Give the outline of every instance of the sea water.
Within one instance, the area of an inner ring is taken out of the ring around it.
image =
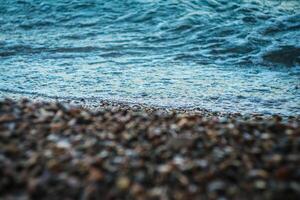
[[[300,0],[294,0],[88,0],[0,0],[0,97],[11,97],[15,95],[64,99],[84,99],[121,101],[166,107],[204,108],[214,111],[231,112],[294,115],[300,115]]]

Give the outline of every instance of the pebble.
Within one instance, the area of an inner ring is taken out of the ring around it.
[[[89,175],[88,180],[92,182],[96,182],[101,181],[104,179],[104,175],[103,172],[98,169],[94,167],[91,167],[90,172],[89,170]]]
[[[261,180],[257,180],[257,182],[256,180],[254,184],[255,188],[260,189],[262,190],[266,188],[266,186],[267,186],[265,181]]]
[[[116,185],[118,189],[123,190],[127,190],[129,188],[130,184],[130,179],[128,177],[122,176],[124,177],[119,177],[116,182]]]
[[[8,100],[0,100],[0,199],[6,199],[17,195],[19,199],[155,199],[248,199],[281,199],[285,197],[300,197],[299,177],[300,149],[300,117],[296,116],[287,119],[281,116],[276,116],[269,118],[262,115],[251,115],[245,116],[238,114],[214,113],[199,109],[192,110],[178,109],[164,109],[139,105],[133,106],[102,101],[100,107],[84,108],[67,103],[33,102],[28,100],[16,101]]]
[[[56,144],[58,148],[63,148],[67,149],[71,147],[71,143],[70,145],[69,141],[65,140],[61,140],[56,143]]]

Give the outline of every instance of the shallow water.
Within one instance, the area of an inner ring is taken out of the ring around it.
[[[167,107],[198,107],[216,111],[251,113],[256,112],[267,114],[300,115],[300,0],[283,1],[277,0],[145,0],[82,0],[78,1],[62,0],[0,0],[0,97],[17,95],[72,99],[110,99],[116,101],[127,101]]]

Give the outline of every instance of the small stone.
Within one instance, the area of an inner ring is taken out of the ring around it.
[[[282,160],[282,155],[278,154],[275,154],[271,156],[270,159],[271,163],[276,164],[281,162]]]
[[[172,165],[168,164],[163,164],[165,165],[160,165],[158,168],[158,170],[159,172],[165,174],[163,173],[168,173],[172,171],[173,168]]]
[[[189,181],[190,180],[186,177],[188,176],[180,175],[179,175],[178,179],[181,184],[184,185],[188,185]]]
[[[47,140],[54,142],[57,142],[59,139],[58,135],[54,134],[51,134],[47,136]]]
[[[225,183],[223,181],[217,180],[215,181],[214,181],[210,183],[209,183],[208,187],[208,191],[211,192],[223,191],[225,188]]]
[[[116,185],[118,189],[123,190],[127,190],[129,188],[130,184],[130,179],[128,177],[122,176],[124,177],[119,177],[116,182]]]
[[[59,141],[58,141],[56,145],[57,145],[58,148],[67,149],[71,147],[70,143],[66,140],[61,140]]]
[[[50,128],[51,126],[51,131],[57,133],[55,132],[60,132],[61,130],[64,126],[64,124],[59,122],[55,122],[57,123],[51,123]]]
[[[30,194],[34,193],[37,189],[39,182],[39,180],[35,178],[30,178],[27,182],[27,188]]]
[[[265,179],[269,177],[267,176],[269,176],[267,171],[260,169],[253,169],[255,170],[251,170],[249,173],[249,176],[253,178],[261,178]]]
[[[192,145],[194,140],[191,138],[183,138],[177,137],[179,138],[175,137],[177,138],[172,138],[168,140],[167,147],[176,150],[183,148],[188,147]]]
[[[143,193],[144,192],[144,188],[139,184],[138,183],[134,183],[131,188],[131,193],[134,195],[139,195]]]
[[[291,172],[289,168],[290,167],[284,166],[281,167],[275,171],[275,177],[280,180],[285,180],[289,178],[290,178],[291,174]]]
[[[261,136],[262,139],[266,140],[271,138],[271,135],[268,133],[263,133]]]
[[[294,131],[290,129],[287,129],[285,132],[286,135],[293,135],[294,133]]]
[[[77,120],[74,118],[72,119],[68,122],[68,126],[72,127],[73,126],[76,124]]]
[[[257,182],[256,180],[254,184],[255,188],[260,189],[262,190],[266,188],[267,185],[265,181],[261,180],[257,180]]]
[[[5,152],[10,156],[16,156],[20,153],[19,149],[17,145],[13,143],[9,144],[8,143],[5,147],[4,145],[4,152]]]
[[[190,121],[186,118],[182,118],[178,123],[178,125],[177,123],[178,127],[182,128],[188,126],[189,122]]]
[[[48,161],[47,164],[48,169],[54,172],[60,172],[62,170],[62,166],[61,165],[57,160],[53,159],[52,159]]]
[[[31,155],[29,159],[27,160],[26,165],[29,166],[35,166],[33,165],[37,164],[38,160],[39,157],[37,153],[33,153],[35,154]]]
[[[89,175],[88,180],[92,182],[98,182],[103,180],[104,179],[104,175],[102,171],[94,167],[91,167],[89,171]]]
[[[0,123],[3,123],[12,121],[16,119],[14,115],[10,114],[1,114],[0,119]]]
[[[198,161],[197,159],[196,164],[202,168],[206,168],[208,165],[208,161],[203,159],[199,160]]]

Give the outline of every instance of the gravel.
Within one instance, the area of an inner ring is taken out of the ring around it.
[[[299,116],[283,119],[279,116],[265,117],[259,115],[243,116],[239,114],[224,114],[201,111],[167,110],[140,106],[130,106],[105,102],[97,108],[84,108],[65,103],[45,102],[35,102],[27,100],[0,100],[0,199],[156,199],[300,199],[300,123]]]

